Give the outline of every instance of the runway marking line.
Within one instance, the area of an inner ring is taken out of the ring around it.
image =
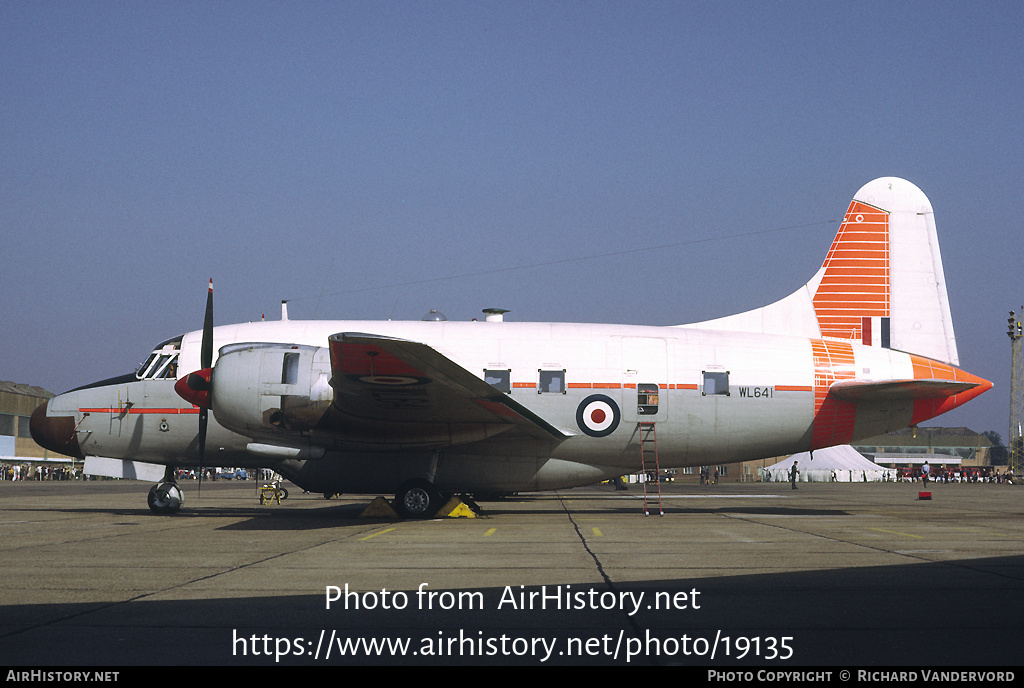
[[[496,532],[496,528],[489,528],[484,534],[485,537],[488,537],[492,535]]]
[[[370,534],[360,538],[358,538],[361,542],[372,538],[392,531],[397,528],[393,527],[378,531]]]
[[[922,536],[895,531],[887,530],[876,528],[871,528],[870,530],[909,537],[921,539],[926,539],[925,536]]]

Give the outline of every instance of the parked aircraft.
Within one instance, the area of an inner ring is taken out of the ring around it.
[[[395,493],[398,510],[411,517],[431,516],[446,495],[548,490],[583,485],[640,471],[640,423],[654,423],[660,468],[721,464],[825,448],[915,425],[965,403],[990,388],[992,383],[960,370],[931,205],[919,188],[902,179],[881,177],[856,193],[820,271],[793,295],[763,308],[708,322],[667,327],[591,324],[505,322],[496,308],[482,321],[450,322],[437,315],[411,322],[281,320],[217,326],[212,325],[212,281],[204,328],[159,343],[138,371],[62,393],[35,411],[30,422],[33,436],[44,448],[85,459],[87,472],[141,477],[152,463],[167,468],[148,496],[153,511],[173,514],[184,502],[172,468],[201,466],[270,467],[306,490],[326,493]]]

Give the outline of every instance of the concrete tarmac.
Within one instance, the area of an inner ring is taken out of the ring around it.
[[[644,516],[638,485],[623,493],[605,485],[484,502],[481,517],[422,521],[358,518],[372,497],[303,495],[296,487],[281,505],[259,506],[254,481],[204,483],[201,497],[186,483],[186,505],[177,516],[153,516],[146,506],[147,483],[109,482],[0,482],[0,664],[8,666],[272,665],[365,664],[504,665],[570,664],[764,666],[780,670],[817,666],[1011,666],[1019,663],[1024,627],[1024,487],[992,484],[929,485],[931,501],[917,499],[922,486],[911,484],[776,484],[663,485],[664,515]]]

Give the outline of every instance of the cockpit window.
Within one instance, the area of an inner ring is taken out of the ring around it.
[[[136,375],[138,379],[176,379],[177,375],[177,363],[178,353],[169,354],[158,352],[154,352],[138,371]]]
[[[160,343],[136,373],[136,378],[140,380],[147,379],[177,379],[177,362],[180,351],[181,337]]]

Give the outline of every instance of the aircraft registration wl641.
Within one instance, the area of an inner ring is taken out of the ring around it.
[[[960,370],[930,201],[915,185],[898,178],[880,178],[865,185],[853,199],[820,271],[795,293],[767,307],[708,322],[665,327],[589,324],[503,322],[499,312],[482,321],[349,322],[287,320],[219,326],[212,325],[212,282],[204,328],[160,343],[139,371],[60,394],[35,411],[30,421],[33,438],[47,449],[85,459],[87,472],[128,476],[151,475],[150,507],[158,513],[174,513],[184,501],[173,468],[201,466],[270,467],[305,490],[326,493],[394,493],[398,510],[411,518],[432,515],[446,495],[507,493],[566,488],[639,472],[641,437],[653,427],[661,469],[744,461],[829,447],[915,425],[965,403],[990,388],[992,383]]]

